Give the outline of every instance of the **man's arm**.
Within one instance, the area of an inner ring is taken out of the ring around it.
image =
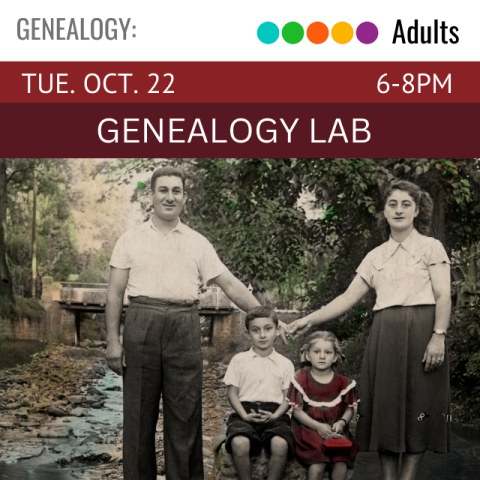
[[[122,314],[124,293],[127,285],[129,269],[119,269],[111,266],[110,273],[109,286],[108,286],[105,312],[106,330],[107,350],[106,354],[108,366],[119,375],[123,375],[123,367],[126,367],[124,356],[124,350],[120,340],[120,322]]]
[[[258,301],[243,283],[234,276],[229,270],[214,278],[213,281],[223,290],[230,300],[243,310],[248,312],[251,309],[261,305]]]

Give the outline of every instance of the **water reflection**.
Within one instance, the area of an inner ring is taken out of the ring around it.
[[[6,464],[0,463],[0,479],[37,480],[77,480],[78,476],[72,476],[71,472],[75,469],[65,469],[55,464],[47,465],[38,465],[33,461],[24,461],[17,464]]]

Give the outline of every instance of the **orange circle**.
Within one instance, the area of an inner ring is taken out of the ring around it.
[[[317,44],[321,44],[325,42],[328,38],[329,34],[329,29],[324,23],[320,22],[311,23],[307,29],[307,37],[311,43]]]

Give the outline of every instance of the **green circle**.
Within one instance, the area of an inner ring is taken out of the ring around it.
[[[303,39],[304,35],[304,29],[299,23],[295,22],[290,22],[285,24],[282,30],[282,36],[285,41],[290,44],[297,44]]]

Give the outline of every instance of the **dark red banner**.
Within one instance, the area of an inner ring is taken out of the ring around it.
[[[0,62],[0,103],[233,103],[475,103],[480,103],[478,80],[480,76],[480,62]]]
[[[293,103],[275,104],[197,104],[3,104],[0,120],[0,156],[6,157],[265,157],[480,157],[480,104],[312,104]]]

